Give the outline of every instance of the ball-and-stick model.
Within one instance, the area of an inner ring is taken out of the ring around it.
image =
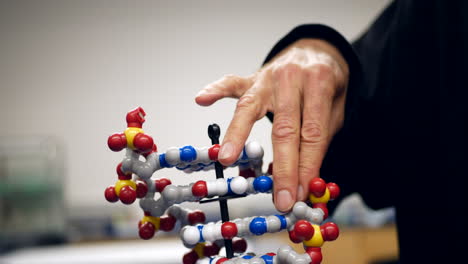
[[[117,183],[105,189],[105,198],[110,202],[120,201],[125,204],[132,204],[137,198],[145,215],[138,224],[140,238],[151,239],[157,231],[170,231],[174,229],[176,222],[180,221],[180,237],[185,246],[191,249],[183,258],[183,264],[207,263],[212,264],[317,264],[322,262],[321,247],[325,241],[333,241],[339,236],[338,226],[331,222],[322,223],[328,216],[327,203],[339,195],[339,187],[333,183],[326,183],[320,178],[313,178],[309,185],[309,198],[307,202],[296,202],[290,213],[265,216],[254,216],[230,220],[226,200],[261,193],[270,193],[273,188],[271,164],[267,173],[262,172],[263,148],[256,142],[248,142],[233,166],[239,167],[239,176],[224,178],[223,167],[218,161],[220,128],[215,124],[209,126],[208,133],[212,143],[211,147],[199,148],[191,146],[173,147],[159,153],[153,139],[142,130],[145,114],[144,110],[139,107],[127,113],[127,129],[122,133],[111,135],[108,140],[108,147],[114,151],[126,150],[125,158],[117,166]],[[276,253],[269,253],[257,256],[253,253],[246,253],[247,245],[244,237],[278,232],[286,229],[293,243],[303,243],[305,253],[299,253],[288,246],[281,246]],[[200,180],[185,186],[172,185],[168,178],[152,178],[153,174],[160,169],[174,167],[187,173],[203,170],[216,170],[216,179],[205,181]],[[178,204],[185,202],[207,203],[207,202],[219,201],[222,221],[205,223],[205,214],[199,210],[188,210]],[[224,246],[226,251],[226,256],[217,255]],[[139,159],[144,156],[144,161]]]

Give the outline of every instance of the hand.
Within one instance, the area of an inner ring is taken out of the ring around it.
[[[226,132],[218,157],[221,164],[228,165],[236,161],[255,122],[264,117],[267,111],[275,113],[272,130],[273,158],[274,199],[277,210],[285,212],[290,210],[296,200],[304,200],[307,196],[309,180],[319,176],[319,171],[330,141],[343,124],[346,93],[349,73],[348,65],[337,49],[326,41],[315,39],[302,39],[290,45],[257,72],[245,78],[233,75],[228,75],[221,79],[206,86],[197,96],[195,100],[199,105],[208,106],[220,99],[230,97],[239,98],[233,118]]]

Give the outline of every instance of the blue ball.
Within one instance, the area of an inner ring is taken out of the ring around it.
[[[264,175],[257,177],[253,182],[253,186],[256,191],[263,193],[271,191],[271,190],[273,186],[273,181],[270,177]]]
[[[159,156],[159,161],[161,168],[168,168],[173,167],[169,164],[168,164],[165,158],[165,154],[164,153],[160,155]]]
[[[273,264],[273,256],[265,255],[264,255],[260,257],[264,260],[265,264]]]
[[[267,232],[267,228],[266,219],[262,217],[255,217],[250,223],[249,228],[250,232],[256,235],[262,235]]]
[[[185,146],[181,148],[180,149],[180,160],[184,162],[191,162],[195,160],[197,156],[197,153],[194,147],[190,146]]]

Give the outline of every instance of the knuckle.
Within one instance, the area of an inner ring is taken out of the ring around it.
[[[297,136],[298,132],[298,130],[294,123],[294,121],[290,118],[286,118],[288,117],[282,118],[281,117],[274,121],[273,127],[272,134],[273,139],[278,140],[288,140],[292,138]]]
[[[261,105],[258,100],[258,96],[256,94],[252,93],[249,93],[242,95],[239,99],[236,106],[235,114],[245,113],[247,112],[250,116],[246,118],[253,119],[258,119],[262,117],[266,114],[266,112]]]
[[[253,94],[244,94],[244,95],[240,97],[237,103],[237,109],[241,109],[250,107],[254,105],[256,101],[255,99],[255,95]]]
[[[332,66],[324,63],[317,63],[319,64],[314,64],[314,65],[308,68],[306,72],[309,76],[321,79],[326,79],[330,78],[334,76],[334,71]]]
[[[306,79],[311,83],[315,84],[314,89],[321,94],[326,95],[332,96],[335,92],[337,84],[333,68],[329,65],[325,64],[316,64],[304,70],[304,74]]]
[[[321,126],[318,122],[312,120],[310,121],[303,121],[301,129],[301,142],[313,144],[317,144],[323,141],[323,130]]]
[[[289,77],[294,76],[301,73],[302,69],[302,66],[296,63],[288,62],[290,63],[284,63],[279,65],[273,69],[273,76],[277,79],[284,77]]]

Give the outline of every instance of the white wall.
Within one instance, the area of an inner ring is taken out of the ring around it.
[[[224,129],[228,126],[234,107],[234,100],[227,100],[208,108],[201,108],[194,103],[193,97],[201,87],[227,73],[246,75],[256,70],[271,47],[278,39],[298,24],[319,22],[333,26],[351,40],[357,36],[390,0],[381,0],[251,1],[241,0],[227,1],[0,1],[0,111],[1,135],[54,135],[64,143],[66,148],[66,199],[71,207],[104,204],[103,189],[115,181],[115,167],[124,153],[114,153],[107,149],[106,143],[108,135],[125,129],[125,112],[136,106],[142,106],[147,112],[146,132],[153,136],[160,150],[185,145],[208,146],[210,142],[206,134],[206,125],[215,121]],[[250,138],[259,140],[265,147],[267,161],[271,161],[270,124],[265,120],[260,120]],[[178,171],[166,170],[158,176],[169,176],[178,184],[193,182],[195,176],[182,176]]]

